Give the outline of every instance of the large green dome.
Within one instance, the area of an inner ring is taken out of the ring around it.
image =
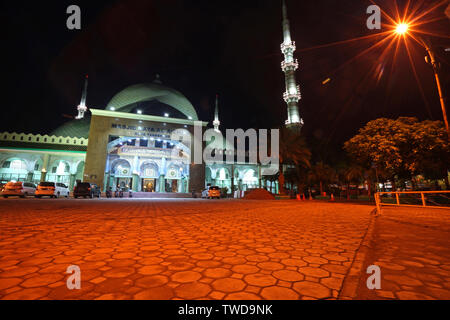
[[[174,108],[191,120],[198,120],[197,114],[193,106],[185,96],[176,90],[166,87],[156,81],[152,83],[139,84],[128,87],[115,95],[108,104],[106,108],[108,110],[113,110],[123,112],[130,112],[133,107],[136,103],[155,100],[170,106]]]
[[[151,101],[158,101],[174,108],[187,118],[191,120],[198,120],[198,116],[193,106],[185,96],[178,91],[164,86],[157,80],[152,83],[137,84],[130,86],[121,91],[114,96],[106,106],[105,110],[113,110],[121,112],[131,112],[137,103]],[[54,130],[51,134],[56,136],[88,138],[90,126],[90,116],[86,115],[84,119],[78,120],[73,120],[66,123]]]

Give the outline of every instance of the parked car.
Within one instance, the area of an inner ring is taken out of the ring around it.
[[[101,196],[101,191],[99,187],[95,184],[86,182],[80,182],[75,186],[73,194],[75,199],[76,198],[81,197],[88,198],[86,197],[93,198],[95,197],[100,198]]]
[[[28,182],[19,182],[11,181],[6,184],[2,192],[2,197],[7,198],[11,196],[17,196],[23,198],[27,196],[32,196],[35,194],[36,188],[35,184]]]
[[[68,197],[70,193],[68,186],[62,183],[48,182],[41,182],[38,186],[35,195],[36,198],[40,198],[44,196],[47,196],[51,198],[57,198],[61,196]]]
[[[221,197],[221,191],[219,187],[217,186],[210,186],[202,192],[202,198],[206,198],[210,199],[215,198],[220,199]]]

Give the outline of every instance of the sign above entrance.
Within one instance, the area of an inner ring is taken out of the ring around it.
[[[131,135],[138,136],[160,137],[165,137],[166,133],[168,138],[170,134],[170,133],[176,129],[164,128],[145,127],[119,124],[114,124],[114,123],[110,126],[114,129],[116,129],[127,130],[130,135],[130,131],[132,131]]]
[[[121,155],[154,157],[161,158],[188,158],[189,156],[181,150],[176,151],[175,153],[173,149],[154,149],[146,147],[125,146],[118,148],[117,155]]]

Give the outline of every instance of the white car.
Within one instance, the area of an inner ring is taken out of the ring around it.
[[[36,186],[32,183],[28,182],[19,182],[11,181],[6,184],[2,192],[2,197],[7,198],[11,196],[18,196],[22,198],[25,198],[26,196],[30,196],[34,195],[36,190]]]
[[[38,186],[35,195],[36,198],[40,198],[44,196],[47,196],[51,198],[57,198],[61,196],[68,198],[70,194],[69,188],[66,185],[62,183],[48,182],[41,182]]]

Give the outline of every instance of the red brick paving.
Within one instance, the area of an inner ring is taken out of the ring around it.
[[[381,290],[367,290],[366,280],[368,275],[361,277],[356,298],[361,299],[378,299],[427,300],[431,299],[450,300],[450,210],[443,209],[403,208],[383,208],[381,216],[377,217],[375,224],[374,235],[370,245],[371,249],[365,260],[364,269],[371,265],[378,265],[381,270]]]
[[[279,299],[335,299],[368,226],[372,207],[357,205],[287,201],[248,201],[230,200],[216,201],[194,200],[141,200],[137,199],[91,200],[17,200],[9,199],[0,201],[0,298],[5,299]],[[67,290],[65,282],[68,276],[65,272],[69,265],[78,265],[81,269],[82,290]]]

